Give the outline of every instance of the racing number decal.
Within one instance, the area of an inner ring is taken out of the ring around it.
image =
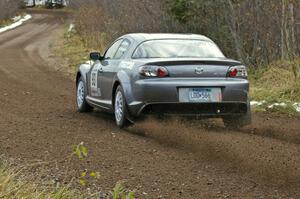
[[[91,74],[91,87],[92,89],[96,89],[97,87],[97,71],[92,71]]]
[[[101,94],[100,88],[98,88],[98,68],[100,67],[96,66],[95,66],[91,72],[91,79],[90,83],[91,82],[90,86],[91,88],[91,95],[94,96],[100,96]]]

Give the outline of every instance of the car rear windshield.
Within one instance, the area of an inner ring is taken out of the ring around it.
[[[133,54],[132,58],[136,59],[145,58],[223,58],[224,56],[220,50],[214,43],[210,41],[198,40],[181,40],[178,39],[174,40],[150,40],[143,43],[139,46],[137,48]]]

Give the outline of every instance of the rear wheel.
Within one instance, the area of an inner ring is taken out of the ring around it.
[[[236,130],[241,129],[241,128],[250,124],[251,124],[251,119],[249,120],[250,119],[246,116],[241,116],[239,117],[229,117],[223,118],[223,120],[225,127],[229,129]]]
[[[243,115],[237,116],[228,116],[223,118],[223,121],[226,128],[230,129],[237,130],[243,127],[251,124],[252,122],[252,116],[251,112],[250,103],[248,103],[247,113]]]
[[[117,86],[119,87],[116,89],[115,97],[114,108],[115,120],[118,127],[123,128],[128,126],[129,125],[129,121],[127,120],[128,112],[127,105],[124,94],[123,90],[121,86]]]
[[[86,99],[87,93],[85,83],[82,77],[80,77],[77,83],[77,93],[76,91],[77,107],[79,112],[90,112],[93,110],[93,106],[92,108],[87,102]]]

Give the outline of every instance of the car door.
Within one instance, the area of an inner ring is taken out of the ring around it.
[[[98,81],[98,77],[100,74],[99,70],[102,66],[100,61],[95,61],[92,65],[92,66],[90,70],[87,75],[88,89],[89,96],[93,98],[94,99],[100,99],[101,93],[100,87]]]
[[[102,65],[102,73],[100,77],[100,82],[102,93],[102,100],[106,102],[112,106],[111,101],[112,103],[112,93],[114,77],[118,71],[118,68],[120,63],[124,58],[124,57],[128,50],[131,44],[131,42],[127,39],[123,39],[117,50],[114,55],[109,58],[105,58]]]
[[[99,61],[96,61],[92,67],[90,72],[88,76],[89,77],[90,89],[90,94],[96,104],[103,108],[108,109],[111,107],[111,102],[105,101],[103,95],[104,95],[103,86],[101,86],[101,81],[103,74],[103,69],[104,67],[108,67],[110,65],[110,61],[109,60],[113,58],[121,43],[122,43],[122,39],[118,39],[120,40],[115,41],[108,49],[105,54],[103,60]]]
[[[123,40],[118,40],[106,51],[104,60],[102,61],[99,60],[94,62],[87,76],[89,88],[89,95],[92,99],[94,103],[101,107],[105,108],[109,108],[109,106],[107,102],[103,101],[103,93],[101,85],[101,78],[103,71],[103,64],[106,66],[108,64],[108,60],[112,57],[114,56],[120,45],[122,41]]]

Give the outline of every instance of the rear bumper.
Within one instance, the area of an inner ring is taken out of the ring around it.
[[[230,115],[243,115],[247,113],[248,108],[248,104],[246,103],[157,103],[155,104],[148,104],[143,106],[138,114],[138,115],[149,114],[164,114],[169,115],[190,116],[205,116],[220,117]]]
[[[244,79],[226,78],[175,78],[177,79],[169,78],[164,78],[162,79],[149,79],[139,80],[133,84],[131,95],[127,100],[129,110],[132,116],[138,116],[142,114],[165,114],[188,115],[199,115],[210,116],[236,114],[243,114],[247,112],[248,95],[249,85],[249,81]],[[193,88],[195,87],[210,87],[221,88],[222,94],[222,101],[217,103],[184,103],[179,101],[179,88]]]

